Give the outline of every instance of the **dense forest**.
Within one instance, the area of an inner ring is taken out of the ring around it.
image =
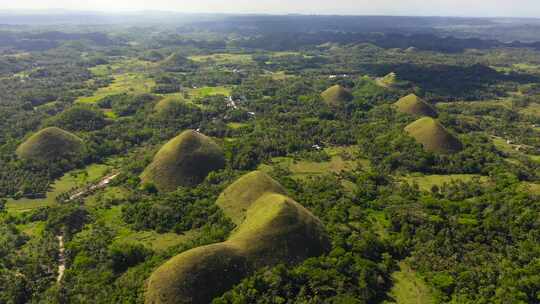
[[[283,215],[287,224],[298,225],[322,240],[320,254],[299,254],[273,261],[249,246],[198,269],[215,268],[204,291],[217,295],[209,302],[220,303],[540,303],[540,48],[539,41],[529,39],[540,23],[525,24],[520,20],[504,25],[498,19],[451,18],[299,16],[192,16],[181,23],[165,18],[162,25],[125,23],[107,26],[97,17],[89,19],[102,25],[71,25],[66,29],[43,16],[23,26],[0,25],[0,281],[0,303],[152,303],[155,274],[178,258],[215,244],[233,244],[247,230],[258,230],[256,215],[279,227],[281,213],[268,220],[254,210],[270,192],[282,199],[274,205],[293,206],[297,216]],[[218,267],[237,257],[245,263],[238,277]],[[283,233],[272,236],[275,256],[281,255]],[[173,190],[164,192],[160,178],[174,179]],[[250,205],[232,208],[223,203],[225,199]],[[255,171],[264,181],[244,182]],[[195,282],[205,275],[196,273],[184,281]],[[263,215],[274,212],[267,205]]]

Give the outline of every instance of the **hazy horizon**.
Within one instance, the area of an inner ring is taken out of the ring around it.
[[[184,13],[237,14],[304,14],[327,15],[382,15],[405,16],[433,16],[456,17],[507,17],[540,18],[540,2],[536,0],[518,0],[511,2],[504,0],[481,0],[477,1],[463,0],[441,0],[436,2],[427,0],[408,0],[397,3],[391,0],[381,0],[375,5],[366,0],[341,0],[333,1],[311,0],[297,0],[292,3],[283,4],[283,1],[265,0],[255,2],[246,0],[234,0],[230,1],[216,0],[185,1],[161,0],[118,0],[114,1],[106,0],[75,1],[65,0],[20,0],[15,2],[5,3],[0,3],[0,10],[21,12],[52,11],[86,11],[104,13],[125,13],[143,11],[154,11]]]

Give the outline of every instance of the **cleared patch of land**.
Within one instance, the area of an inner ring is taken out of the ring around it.
[[[290,170],[293,178],[303,179],[311,176],[315,176],[330,173],[339,173],[345,171],[355,170],[359,165],[364,168],[370,168],[370,162],[366,159],[357,158],[355,155],[358,147],[352,146],[346,147],[328,147],[323,150],[330,156],[330,160],[319,162],[307,160],[296,160],[291,157],[279,157],[273,158],[269,164],[261,164],[258,169],[265,172],[271,171],[274,166],[284,167]],[[349,188],[353,185],[344,185]]]
[[[70,190],[98,180],[105,174],[110,167],[109,165],[101,164],[93,164],[82,170],[76,170],[66,174],[51,186],[51,190],[47,193],[45,198],[39,199],[35,199],[23,198],[18,200],[12,199],[8,199],[7,204],[7,208],[9,212],[23,212],[42,207],[49,206],[56,204],[56,198],[57,196]]]
[[[41,234],[45,227],[45,222],[43,221],[36,221],[21,225],[17,225],[17,228],[29,236],[34,237],[32,236],[37,236]]]
[[[160,234],[154,231],[135,231],[130,228],[129,225],[124,222],[121,215],[121,206],[115,206],[109,209],[101,209],[96,212],[97,217],[101,219],[111,226],[118,234],[114,242],[117,243],[138,243],[157,251],[163,251],[169,248],[180,244],[196,237],[199,233],[196,229],[183,234],[167,233]]]
[[[540,103],[530,103],[527,107],[521,110],[520,111],[521,114],[530,115],[538,117],[540,117]]]
[[[253,63],[253,59],[251,54],[241,54],[219,53],[208,55],[199,55],[187,57],[191,60],[197,62],[207,62],[211,61],[216,64],[249,64]]]
[[[228,123],[227,126],[232,129],[238,129],[249,125],[247,123],[243,123],[231,122],[232,123]]]
[[[213,87],[205,86],[207,87],[203,87],[191,89],[188,90],[189,95],[193,98],[202,98],[210,96],[221,95],[227,96],[231,95],[231,88],[226,87],[222,86]]]
[[[396,303],[397,304],[434,304],[435,300],[430,289],[426,284],[406,262],[399,262],[400,271],[393,273],[392,277],[394,281],[394,285],[389,295],[392,299],[391,301],[387,301],[386,304]]]
[[[532,183],[524,182],[522,183],[522,187],[528,191],[529,193],[537,195],[540,195],[540,184],[536,183]]]
[[[79,97],[76,101],[76,103],[95,103],[107,96],[125,93],[134,94],[139,94],[150,93],[152,89],[155,85],[155,81],[146,77],[144,74],[132,73],[124,73],[124,74],[113,75],[114,80],[109,86],[98,89],[92,96],[87,96]]]
[[[450,175],[422,175],[416,176],[412,175],[401,178],[405,181],[409,183],[417,183],[422,191],[430,191],[433,186],[437,186],[439,187],[446,183],[450,183],[452,181],[459,180],[464,182],[468,182],[472,180],[476,177],[480,178],[480,182],[487,182],[488,178],[483,176],[471,174],[454,174]]]

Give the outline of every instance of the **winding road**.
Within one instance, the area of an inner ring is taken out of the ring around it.
[[[104,188],[108,186],[112,180],[119,176],[120,173],[114,173],[108,175],[104,177],[97,183],[89,187],[85,188],[78,192],[70,196],[68,202],[73,200],[84,196],[88,193],[92,191]],[[64,236],[62,235],[57,235],[56,237],[58,241],[59,250],[58,259],[59,264],[58,267],[57,283],[61,283],[66,267],[65,247]]]

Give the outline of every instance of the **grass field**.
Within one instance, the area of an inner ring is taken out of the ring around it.
[[[507,161],[516,164],[520,164],[520,162],[515,156],[519,155],[528,157],[532,160],[536,162],[540,162],[540,156],[536,155],[533,155],[525,154],[522,152],[516,150],[516,148],[520,146],[519,145],[511,144],[507,143],[507,141],[501,137],[497,137],[493,136],[492,141],[496,148],[500,151],[508,154],[509,156],[510,157],[505,160]]]
[[[441,187],[444,183],[449,183],[453,180],[460,180],[465,182],[470,181],[475,177],[480,177],[480,182],[486,182],[489,178],[472,174],[454,174],[452,175],[418,175],[420,176],[411,175],[404,177],[403,176],[403,180],[409,183],[413,183],[416,182],[419,186],[421,190],[426,191],[430,191],[434,185]]]
[[[108,165],[100,164],[93,164],[82,170],[76,170],[66,174],[52,185],[51,190],[46,194],[46,198],[40,199],[33,199],[23,198],[18,200],[8,199],[7,204],[7,208],[9,212],[23,212],[42,207],[49,206],[56,204],[56,197],[60,194],[70,190],[70,189],[84,185],[95,181],[102,177],[110,167]]]
[[[155,86],[155,82],[152,80],[147,78],[144,74],[132,73],[124,73],[124,74],[113,75],[114,81],[109,86],[98,89],[92,96],[88,96],[80,97],[75,101],[78,103],[94,103],[107,96],[125,93],[134,94],[139,94],[150,93],[153,86]]]
[[[238,54],[220,53],[215,54],[207,55],[202,55],[190,56],[189,59],[198,62],[205,62],[212,61],[218,65],[223,64],[249,64],[253,63],[252,54]]]
[[[85,204],[89,206],[93,206],[97,205],[100,201],[107,200],[121,200],[125,199],[128,195],[129,191],[121,187],[107,187],[102,191],[93,194],[89,196],[85,199]]]
[[[383,211],[379,211],[371,210],[369,212],[369,219],[375,229],[376,233],[383,239],[387,237],[388,235],[387,228],[390,227],[390,220],[388,219]]]
[[[396,303],[397,304],[434,304],[435,300],[430,289],[422,279],[404,262],[399,262],[400,270],[396,272],[392,275],[394,281],[394,285],[390,292],[389,297],[393,300],[385,302],[387,304]]]
[[[246,123],[239,123],[235,122],[231,122],[227,124],[228,127],[235,130],[243,127],[248,126],[248,124]]]
[[[526,115],[530,115],[538,117],[540,117],[540,103],[530,103],[527,107],[521,110],[520,109],[520,113]]]
[[[283,71],[278,71],[280,72],[275,72],[271,73],[271,76],[273,80],[286,80],[286,79],[295,77],[294,75],[290,75]]]
[[[513,67],[519,71],[529,72],[534,73],[540,71],[540,66],[536,65],[533,65],[525,63],[520,63],[518,64],[514,64]]]
[[[166,233],[160,234],[154,231],[134,231],[124,222],[121,216],[121,206],[115,206],[109,209],[99,209],[96,213],[97,218],[101,219],[111,226],[118,234],[114,242],[123,243],[138,243],[157,251],[162,251],[174,246],[178,245],[197,236],[198,231],[194,230],[181,235],[173,233]]]
[[[32,222],[22,225],[17,225],[17,228],[23,232],[24,233],[31,237],[37,236],[41,234],[45,227],[45,222],[43,221],[34,221],[36,222]]]
[[[540,184],[537,183],[533,183],[523,182],[523,186],[525,190],[526,188],[530,193],[538,195],[540,195]]]
[[[210,96],[218,95],[222,95],[227,96],[231,95],[231,89],[227,87],[221,86],[217,86],[219,87],[203,87],[189,90],[189,95],[193,98],[202,98]]]
[[[354,145],[347,147],[330,147],[323,149],[330,157],[329,161],[318,162],[306,160],[296,160],[291,157],[279,157],[273,158],[270,164],[261,164],[258,169],[265,172],[271,171],[273,166],[279,166],[288,168],[292,173],[293,178],[303,179],[311,176],[315,176],[330,173],[339,173],[343,171],[355,170],[359,165],[367,169],[370,165],[369,161],[365,159],[358,159],[355,155],[357,149]],[[347,184],[346,187],[351,190],[354,185]]]

